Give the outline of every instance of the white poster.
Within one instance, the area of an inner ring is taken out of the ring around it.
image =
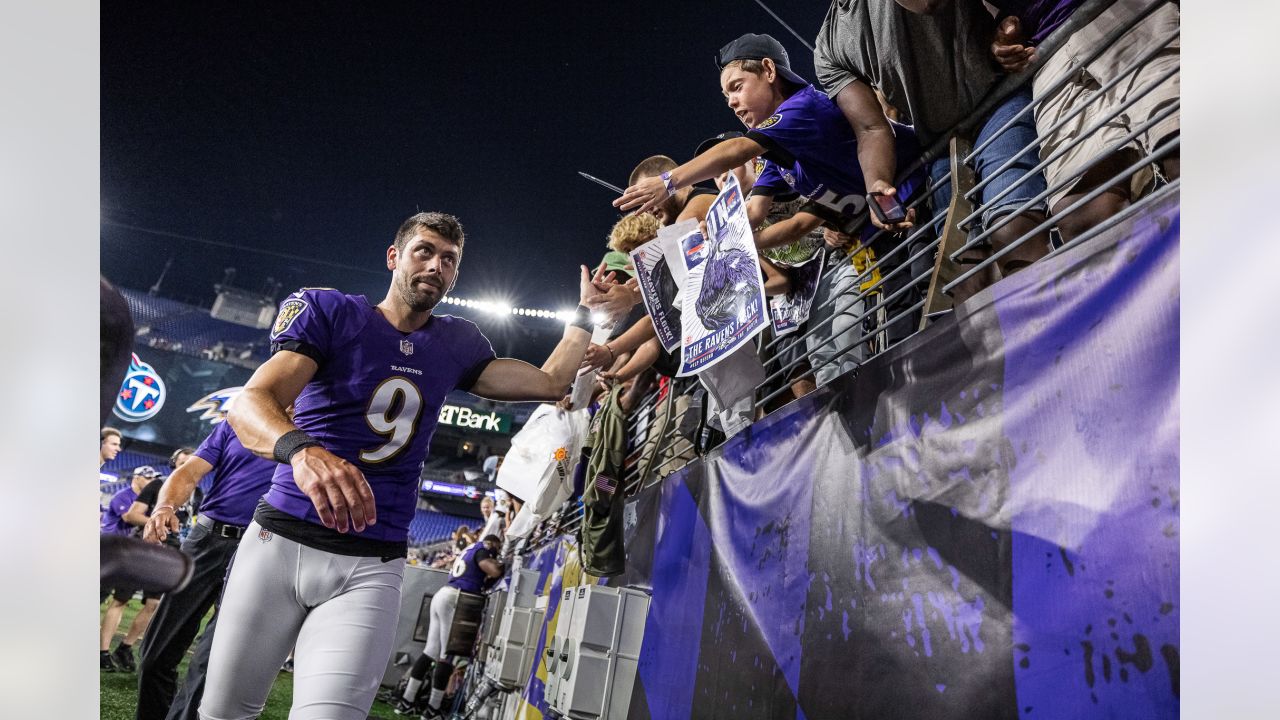
[[[692,219],[661,229],[655,239],[633,250],[630,255],[640,288],[644,305],[653,323],[658,340],[667,352],[673,352],[680,344],[681,321],[679,297],[683,274],[673,275],[672,267],[668,260],[668,248],[678,248],[680,238],[692,231],[697,233],[697,222]]]
[[[791,276],[791,292],[770,297],[769,301],[775,336],[781,337],[795,332],[809,317],[824,266],[825,252],[820,251],[813,254],[808,260],[789,269]]]
[[[741,190],[735,177],[730,173],[728,183],[717,197],[706,216],[707,238],[698,233],[686,234],[678,249],[687,275],[683,284],[681,376],[690,376],[714,365],[751,340],[769,322],[761,272]]]

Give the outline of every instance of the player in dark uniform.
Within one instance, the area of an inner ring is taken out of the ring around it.
[[[292,719],[365,720],[393,645],[407,547],[407,530],[415,509],[419,472],[446,393],[456,388],[496,400],[559,400],[571,383],[590,336],[590,314],[581,306],[542,369],[514,359],[496,359],[488,342],[472,322],[431,312],[455,283],[465,238],[455,217],[439,213],[419,213],[403,223],[385,257],[393,278],[385,298],[377,303],[329,289],[305,289],[284,300],[272,332],[274,355],[256,371],[231,409],[229,421],[248,450],[281,463],[239,547],[226,584],[199,716],[208,720],[254,718],[261,712],[273,681],[291,646],[296,649]],[[593,278],[581,267],[580,300],[594,299],[606,278]],[[296,410],[292,423],[283,410],[292,403]]]
[[[432,686],[423,718],[429,719],[439,716],[443,697],[454,668],[448,660],[447,645],[460,592],[481,593],[502,576],[503,570],[498,555],[502,541],[497,535],[489,535],[464,550],[455,561],[451,569],[451,576],[444,587],[433,596],[430,608],[430,621],[423,655],[435,663],[431,671]],[[396,708],[397,715],[412,707],[412,699],[416,697],[426,672],[424,667],[416,679],[412,675]]]
[[[226,572],[239,541],[251,519],[257,502],[270,485],[277,464],[254,455],[243,447],[229,425],[224,422],[216,426],[199,448],[177,467],[159,490],[158,503],[143,530],[143,540],[159,543],[177,534],[181,526],[180,512],[206,474],[212,473],[212,482],[201,507],[198,518],[181,548],[194,559],[191,580],[179,591],[165,594],[141,646],[136,716],[138,720],[194,720],[203,690],[209,651],[217,618],[216,609],[189,665],[182,691],[175,703],[177,667],[195,637],[205,615],[220,597]]]

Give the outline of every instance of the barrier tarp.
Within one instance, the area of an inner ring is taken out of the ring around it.
[[[608,582],[649,588],[652,598],[631,718],[909,718],[913,719],[1167,717],[1178,716],[1178,204],[1174,195],[1134,213],[1106,234],[1030,267],[969,300],[952,315],[846,377],[751,426],[711,455],[639,494],[628,508],[626,573]],[[548,576],[568,577],[547,560]]]

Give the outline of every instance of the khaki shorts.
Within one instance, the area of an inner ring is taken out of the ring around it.
[[[1161,50],[1103,94],[1098,89],[1128,69],[1136,59],[1180,27],[1179,8],[1166,2],[1091,62],[1083,62],[1112,29],[1127,24],[1147,4],[1138,0],[1119,0],[1088,25],[1075,33],[1039,70],[1033,82],[1036,127],[1041,139],[1041,158],[1047,158],[1133,97],[1144,95],[1080,142],[1049,163],[1043,170],[1050,187],[1081,174],[1083,166],[1180,98],[1180,44],[1177,36],[1165,43]],[[1179,132],[1179,110],[1173,112],[1129,141],[1128,145],[1144,155]],[[1130,178],[1131,190],[1134,198],[1149,190],[1155,175],[1150,167]],[[1078,178],[1052,191],[1048,199],[1050,208],[1072,191]],[[1088,107],[1055,130],[1050,128],[1083,103]],[[1051,93],[1051,88],[1064,75],[1071,79]],[[1161,82],[1159,78],[1172,69],[1176,72]]]

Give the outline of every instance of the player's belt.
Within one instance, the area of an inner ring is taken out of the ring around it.
[[[197,524],[208,528],[213,535],[225,538],[236,539],[240,539],[246,530],[246,527],[226,523],[216,520],[205,515],[202,515],[197,518]]]

